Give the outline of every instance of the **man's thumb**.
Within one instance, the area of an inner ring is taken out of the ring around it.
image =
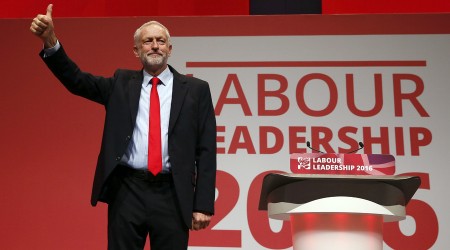
[[[53,4],[49,4],[47,8],[46,16],[47,16],[51,18],[52,16],[52,12]]]

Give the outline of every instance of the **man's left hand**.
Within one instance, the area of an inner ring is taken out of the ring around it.
[[[206,228],[209,224],[212,216],[199,212],[194,212],[192,218],[192,225],[191,229],[194,230],[200,230]]]

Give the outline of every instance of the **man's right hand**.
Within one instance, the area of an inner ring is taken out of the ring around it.
[[[55,46],[57,42],[57,38],[54,31],[54,27],[52,17],[52,11],[53,5],[49,4],[45,15],[40,14],[36,16],[33,20],[31,24],[30,29],[31,32],[42,40],[44,44],[44,48],[50,48]]]

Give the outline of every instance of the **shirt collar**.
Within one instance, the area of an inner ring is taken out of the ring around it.
[[[161,81],[164,86],[166,86],[173,74],[170,70],[168,66],[167,65],[166,69],[157,76]],[[144,70],[143,71],[143,83],[147,85],[150,84],[150,80],[154,77],[148,73]]]

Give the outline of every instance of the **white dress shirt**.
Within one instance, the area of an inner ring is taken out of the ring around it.
[[[143,73],[143,79],[136,122],[130,143],[123,157],[121,162],[133,168],[140,169],[147,169],[148,153],[149,120],[150,93],[152,88],[151,79],[153,77],[144,70]],[[170,164],[168,152],[168,131],[170,114],[170,110],[172,99],[173,79],[173,75],[168,66],[158,77],[162,83],[157,85],[157,89],[160,101],[161,133],[162,159],[162,172],[166,172],[170,171]]]

